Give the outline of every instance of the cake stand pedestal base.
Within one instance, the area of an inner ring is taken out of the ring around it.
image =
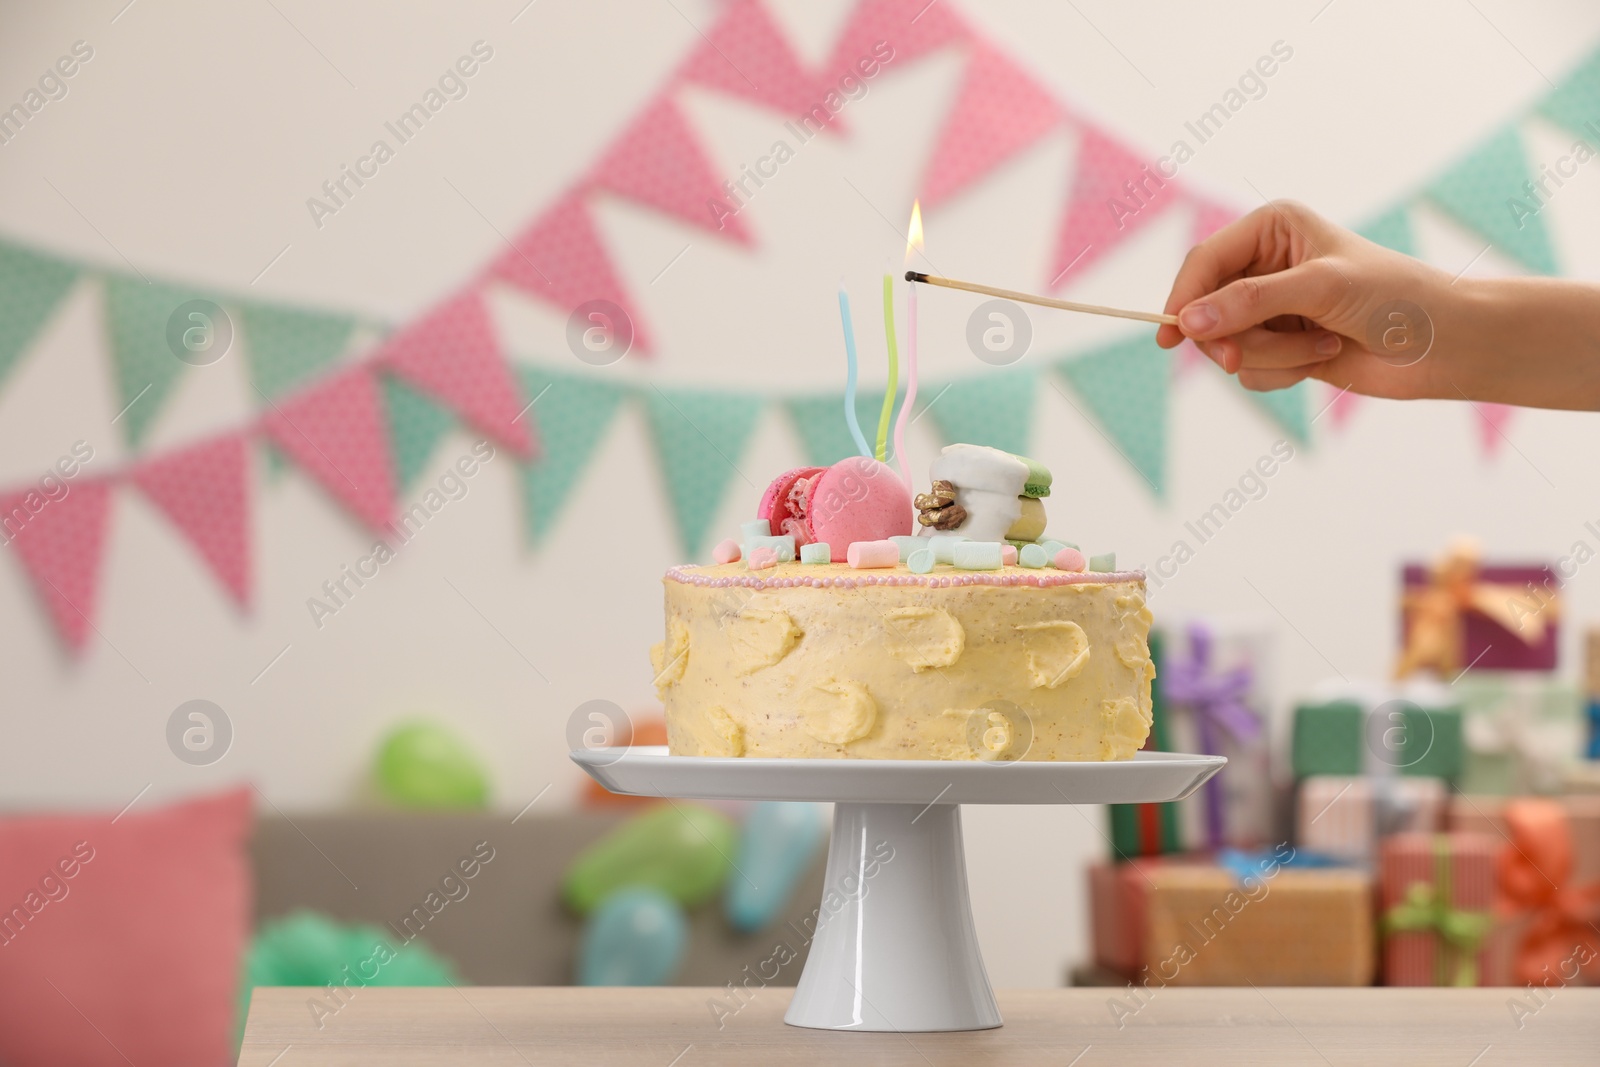
[[[691,798],[834,802],[835,810],[823,897],[811,931],[810,954],[784,1020],[795,1026],[831,1030],[925,1032],[987,1029],[1003,1025],[982,959],[971,912],[961,828],[961,804],[1057,804],[1158,803],[1185,799],[1227,763],[1224,758],[1141,751],[1131,760],[1107,763],[981,762],[695,757],[669,755],[664,746],[575,750],[571,758],[608,790],[627,795]]]
[[[836,804],[823,895],[807,962],[784,1021],[809,1028],[874,1031],[929,1031],[970,1030],[998,1027],[1002,1021],[984,966],[971,913],[958,804],[845,804]]]

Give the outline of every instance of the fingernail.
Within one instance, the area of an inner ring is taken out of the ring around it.
[[[1180,313],[1180,325],[1188,332],[1192,334],[1209,330],[1217,325],[1219,318],[1217,311],[1209,304],[1200,303],[1191,305]]]
[[[1317,340],[1315,347],[1316,353],[1323,356],[1333,356],[1338,354],[1342,346],[1342,340],[1337,334],[1327,333]]]

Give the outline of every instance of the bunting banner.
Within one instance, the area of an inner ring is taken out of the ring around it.
[[[397,490],[405,491],[413,486],[434,453],[441,438],[456,426],[456,420],[449,410],[397,378],[381,375],[385,423]],[[269,455],[281,455],[275,448]]]
[[[647,354],[650,347],[640,315],[613,268],[583,197],[574,194],[566,196],[532,223],[489,268],[489,276],[512,285],[527,294],[554,304],[564,314],[586,303],[605,301],[621,309],[630,317],[634,348]]]
[[[739,0],[733,4],[678,71],[678,82],[712,89],[757,103],[793,118],[811,115],[826,93],[818,78],[806,69],[763,3]],[[838,118],[823,108],[816,119],[821,126],[837,125]]]
[[[946,441],[988,445],[1011,453],[1026,454],[1030,450],[1035,396],[1038,388],[1038,375],[1031,367],[990,371],[952,383],[947,387],[931,386],[933,398],[924,410],[937,426]]]
[[[1156,346],[1152,337],[1123,341],[1056,363],[1057,370],[1086,404],[1114,448],[1140,474],[1158,498],[1165,493],[1165,446],[1170,353]]]
[[[713,212],[706,205],[723,200],[723,190],[703,149],[673,98],[665,94],[644,110],[594,166],[589,179],[595,186],[658,209],[691,224],[748,245],[753,243],[738,214]]]
[[[0,495],[0,517],[10,547],[14,550],[61,637],[71,651],[81,651],[94,627],[101,567],[111,502],[111,485],[106,479],[76,478],[65,496],[51,499],[32,489]]]
[[[538,463],[521,466],[524,524],[529,541],[536,546],[544,541],[591,456],[606,433],[625,395],[623,390],[595,378],[560,374],[549,370],[524,366],[519,369],[524,403],[539,411],[541,430],[547,446]]]
[[[761,397],[702,391],[668,390],[652,387],[643,393],[661,476],[661,482],[670,502],[683,548],[693,558],[701,557],[705,539],[729,482],[740,479],[757,496],[763,487],[739,470],[738,462],[764,408]]]
[[[241,319],[252,382],[265,398],[274,399],[305,383],[327,369],[344,353],[356,324],[353,319],[345,316],[280,306],[251,303],[242,306]]]
[[[522,407],[514,378],[503,358],[482,296],[469,292],[449,300],[412,325],[394,334],[378,351],[375,361],[456,412],[463,420],[523,458],[530,458],[535,450],[528,422],[519,417]]]
[[[981,43],[973,47],[956,103],[944,123],[931,155],[921,187],[921,200],[930,210],[937,207],[1058,127],[1063,115],[1060,105],[1033,79],[997,51]]]
[[[48,499],[37,486],[0,490],[0,526],[67,648],[81,650],[92,633],[113,490],[125,482],[154,504],[238,606],[251,602],[251,449],[261,449],[269,480],[298,468],[365,526],[386,533],[401,494],[433,462],[442,436],[458,426],[489,436],[517,456],[528,540],[545,541],[621,408],[637,401],[650,433],[672,519],[686,555],[698,557],[730,486],[752,480],[739,468],[760,417],[774,408],[786,411],[807,462],[824,465],[854,453],[838,394],[737,393],[614,383],[604,378],[508,362],[489,309],[487,289],[497,285],[564,315],[603,315],[631,334],[630,352],[653,353],[644,309],[622,278],[595,219],[596,197],[618,197],[752,248],[757,243],[745,217],[711,208],[724,192],[704,139],[676,95],[686,88],[738,98],[810,125],[839,127],[829,104],[844,78],[900,70],[940,50],[964,53],[961,80],[924,158],[920,194],[932,212],[972,189],[1058,128],[1072,127],[1080,144],[1055,225],[1051,289],[1069,283],[1174,204],[1185,204],[1192,240],[1204,240],[1239,213],[1168,176],[969,28],[950,6],[918,0],[864,0],[849,9],[823,63],[808,67],[761,0],[731,0],[658,90],[572,185],[531,218],[456,294],[394,329],[324,308],[304,308],[112,271],[0,239],[0,385],[26,354],[80,278],[97,280],[121,430],[133,454],[124,470],[73,479],[67,494]],[[1028,453],[1037,394],[1048,386],[1094,425],[1157,495],[1163,494],[1172,358],[1143,330],[1109,345],[1060,355],[1048,369],[992,370],[922,389],[919,412],[941,439],[981,441]],[[1432,180],[1374,215],[1358,232],[1387,247],[1416,255],[1415,210],[1428,204],[1531,272],[1557,274],[1560,264],[1521,129],[1529,116],[1551,122],[1580,139],[1573,153],[1600,149],[1600,51],[1595,51],[1519,119],[1496,130]],[[141,449],[188,366],[204,366],[228,350],[206,351],[215,330],[233,329],[259,403],[257,418],[237,430],[150,455]],[[1299,443],[1310,439],[1310,382],[1250,401]],[[1514,408],[1478,403],[1472,417],[1485,457],[1494,457]],[[1358,398],[1348,392],[1326,402],[1334,428],[1346,426]],[[862,426],[876,426],[881,398],[863,390],[856,403]],[[225,307],[223,324],[185,307],[196,300]]]
[[[54,258],[0,242],[0,387],[4,384],[9,372],[76,280],[79,272],[75,266]]]
[[[251,562],[249,473],[250,455],[245,436],[236,433],[205,441],[140,463],[129,472],[129,479],[155,504],[190,542],[238,606],[249,607]]]
[[[382,396],[371,368],[358,366],[328,378],[280,404],[275,404],[264,420],[263,429],[273,444],[373,529],[382,533],[394,518],[396,500]]]
[[[1091,126],[1086,128],[1080,141],[1075,172],[1058,235],[1050,283],[1051,289],[1080,274],[1130,236],[1137,232],[1179,199],[1176,184],[1108,135]]]

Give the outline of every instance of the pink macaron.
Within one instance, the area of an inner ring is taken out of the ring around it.
[[[802,467],[783,473],[769,485],[759,505],[757,516],[768,520],[774,534],[792,534],[798,545],[816,542],[828,543],[833,562],[846,562],[849,546],[855,542],[877,541],[912,533],[913,511],[910,494],[891,467],[872,459],[855,455],[829,467]]]
[[[896,536],[909,536],[913,530],[913,511],[911,495],[897,474],[885,463],[856,455],[834,464],[812,482],[804,519],[811,541],[828,543],[833,562],[846,562],[849,545],[857,542],[880,541]]]

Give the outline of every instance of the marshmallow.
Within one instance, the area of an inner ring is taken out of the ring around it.
[[[768,547],[758,547],[751,549],[747,557],[747,567],[752,570],[767,569],[775,566],[778,561],[778,554],[776,549]]]
[[[930,573],[935,564],[935,557],[932,550],[924,548],[911,553],[907,560],[907,566],[913,573],[922,574]]]
[[[1013,566],[1017,564],[1019,556],[1018,550],[1016,546],[1009,544],[1003,544],[1001,550],[1001,558],[1003,566]]]
[[[771,521],[765,518],[744,522],[740,524],[741,541],[747,545],[759,538],[772,537]]]
[[[778,562],[791,562],[795,559],[796,551],[796,546],[794,537],[790,535],[755,537],[748,538],[744,546],[746,551],[753,551],[758,548],[770,548],[777,552]]]
[[[899,562],[906,562],[912,552],[927,547],[926,539],[914,536],[898,535],[887,539],[897,544],[899,552]]]
[[[1000,542],[966,541],[955,544],[953,552],[953,564],[957,569],[968,570],[997,570],[1003,566],[1003,546]]]
[[[900,561],[900,547],[891,540],[879,540],[877,541],[860,541],[850,544],[847,550],[847,562],[853,569],[874,569],[895,567]]]
[[[828,544],[820,542],[806,543],[800,547],[800,559],[803,564],[826,564],[831,562],[831,550]]]
[[[1077,549],[1069,547],[1063,547],[1053,558],[1053,564],[1057,569],[1065,571],[1078,572],[1085,570],[1086,564],[1083,554]]]
[[[1114,552],[1094,555],[1088,559],[1089,570],[1096,572],[1111,572],[1116,570],[1116,556]]]
[[[712,555],[714,562],[721,564],[736,562],[741,558],[742,553],[739,543],[731,539],[724,539],[715,546]]]
[[[1026,568],[1037,569],[1045,567],[1048,563],[1049,557],[1044,548],[1037,544],[1024,545],[1020,550],[1018,561],[1019,565]]]

